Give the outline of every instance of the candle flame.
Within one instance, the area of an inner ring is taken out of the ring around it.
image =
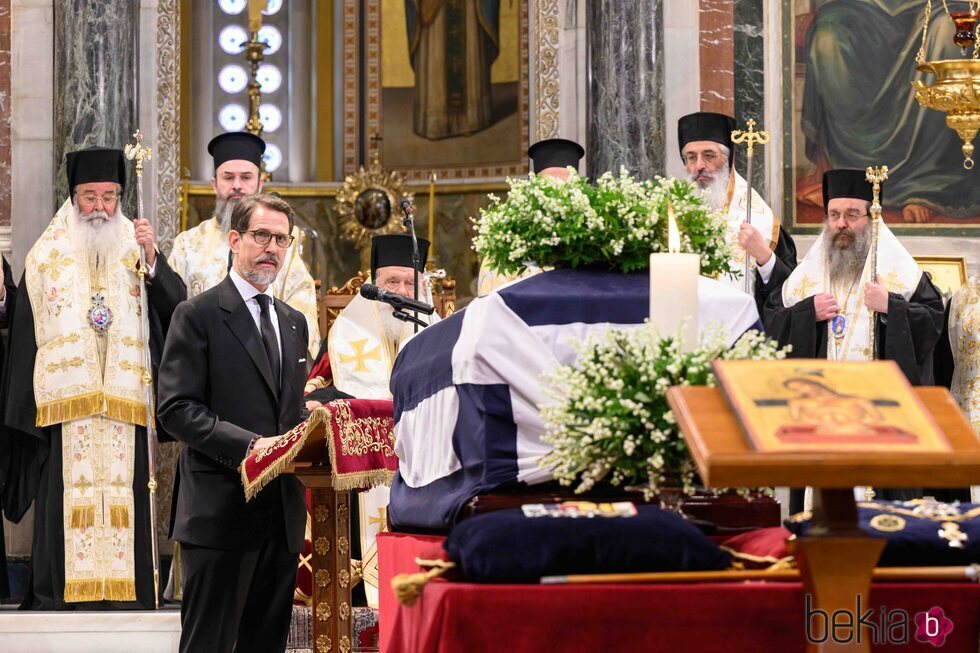
[[[667,207],[668,219],[668,253],[680,253],[680,235],[674,216],[671,204],[669,202]]]

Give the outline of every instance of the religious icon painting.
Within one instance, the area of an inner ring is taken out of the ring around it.
[[[344,0],[345,43],[361,42],[364,54],[361,62],[360,47],[345,48],[344,114],[351,117],[344,125],[344,173],[351,174],[357,170],[359,143],[370,143],[369,150],[378,150],[382,167],[401,172],[408,181],[425,181],[434,170],[440,180],[481,178],[495,179],[526,174],[529,131],[528,0],[427,0],[413,3],[400,0]]]
[[[851,362],[799,359],[770,361],[717,361],[713,363],[720,385],[753,447],[758,451],[798,451],[941,452],[950,450],[948,442],[894,361]]]
[[[946,125],[944,113],[923,108],[914,99],[913,81],[932,82],[933,76],[916,69],[927,2],[900,0],[781,0],[783,143],[782,154],[784,213],[795,232],[818,232],[825,217],[820,184],[824,171],[834,168],[864,169],[875,164],[889,166],[889,180],[882,195],[883,219],[897,233],[924,235],[980,235],[980,189],[975,172],[964,170],[961,138]],[[924,46],[925,61],[959,59],[964,56],[952,38],[957,29],[940,2],[934,5]],[[949,1],[950,11],[968,3]]]

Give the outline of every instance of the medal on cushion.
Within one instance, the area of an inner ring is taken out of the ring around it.
[[[89,311],[88,320],[92,329],[98,333],[104,333],[108,331],[111,325],[113,318],[111,309],[105,305],[105,296],[100,292],[96,292],[92,297],[92,306]]]

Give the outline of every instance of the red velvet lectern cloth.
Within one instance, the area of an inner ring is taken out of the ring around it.
[[[715,653],[804,653],[806,649],[804,596],[801,583],[711,583],[692,585],[494,585],[433,581],[425,587],[418,602],[409,608],[399,605],[390,588],[392,576],[419,571],[413,559],[442,541],[441,537],[383,533],[378,536],[381,597],[380,614],[380,649],[386,653],[574,652]],[[976,653],[980,639],[980,585],[964,583],[899,583],[874,585],[869,608],[905,609],[910,615],[909,643],[903,646],[871,645],[874,651]],[[915,641],[913,614],[940,606],[955,626],[941,648]]]
[[[377,485],[390,483],[399,464],[394,454],[393,417],[393,405],[391,400],[335,400],[313,411],[309,418],[292,429],[276,444],[260,452],[253,453],[246,458],[241,467],[242,482],[247,501],[253,498],[264,486],[281,473],[298,457],[303,460],[301,453],[309,440],[309,447],[324,447],[315,457],[317,463],[329,460],[333,486],[337,490],[369,489]]]

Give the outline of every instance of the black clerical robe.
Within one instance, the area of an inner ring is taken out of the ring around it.
[[[0,256],[4,277],[4,284],[5,294],[2,303],[4,309],[0,313],[0,329],[7,329],[11,321],[16,303],[16,288],[11,269],[6,259]],[[10,597],[10,592],[5,555],[5,541],[2,522],[0,520],[0,598]],[[9,461],[0,444],[0,514],[3,514],[3,494],[2,489],[9,474],[8,466]],[[2,370],[6,351],[6,338],[1,338],[0,343],[0,370]],[[3,419],[3,406],[0,404],[0,443],[2,443]]]
[[[877,314],[877,358],[896,362],[912,385],[933,385],[933,354],[943,327],[943,304],[940,292],[926,275],[922,274],[915,290],[908,300],[898,293],[889,293],[887,315]],[[788,308],[783,305],[781,288],[774,288],[769,294],[763,315],[763,319],[767,334],[778,341],[781,346],[793,345],[789,358],[827,358],[827,321],[817,323],[813,297],[809,297]]]
[[[778,290],[797,266],[797,252],[795,243],[790,235],[780,225],[778,239],[773,254],[776,258],[768,283],[764,283],[757,268],[755,272],[754,294],[757,307],[760,317],[763,315],[766,302],[773,290]]]
[[[97,610],[119,608],[154,609],[149,501],[146,429],[137,425],[135,431],[134,509],[136,602],[64,602],[65,577],[62,442],[61,424],[37,428],[33,377],[37,350],[33,313],[26,282],[29,269],[22,278],[17,290],[17,309],[10,327],[10,354],[5,366],[2,383],[2,402],[4,409],[4,429],[0,434],[0,458],[7,461],[8,474],[2,492],[4,510],[9,519],[18,523],[33,502],[35,506],[31,564],[31,582],[21,608],[44,610]],[[186,288],[182,280],[169,266],[164,256],[157,255],[153,280],[147,280],[152,368],[156,378],[167,326],[177,304],[186,299]]]

